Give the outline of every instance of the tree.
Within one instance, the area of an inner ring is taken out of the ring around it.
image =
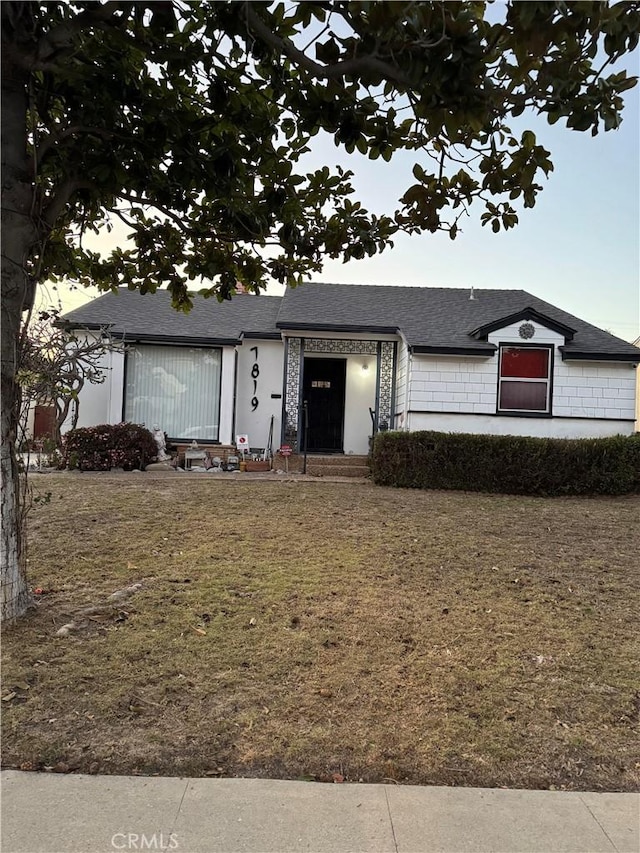
[[[102,384],[106,379],[104,361],[108,352],[114,348],[107,329],[97,334],[85,334],[69,330],[60,322],[58,308],[39,312],[34,321],[24,328],[19,349],[17,381],[20,388],[21,400],[18,437],[25,434],[28,414],[31,407],[40,403],[50,403],[55,409],[54,433],[51,437],[58,448],[61,444],[63,426],[68,419],[70,428],[75,429],[78,423],[80,392],[86,384]]]
[[[123,283],[144,293],[168,285],[176,309],[189,310],[193,291],[229,299],[239,279],[259,291],[270,278],[296,285],[305,273],[319,270],[325,257],[348,259],[375,254],[391,244],[394,233],[446,230],[455,239],[460,217],[474,201],[481,204],[483,222],[498,230],[517,224],[517,206],[532,207],[540,190],[539,176],[553,169],[549,155],[529,130],[517,137],[507,126],[511,118],[531,109],[580,132],[618,127],[623,92],[636,83],[623,72],[604,75],[610,63],[637,45],[640,16],[639,2],[510,2],[501,9],[501,21],[488,21],[482,2],[215,2],[6,2],[2,3],[2,162],[3,166],[2,337],[3,618],[15,618],[28,601],[22,547],[15,523],[18,497],[14,451],[18,396],[15,357],[21,314],[32,305],[37,282],[63,276],[109,289]],[[399,148],[416,151],[415,183],[407,188],[394,215],[373,216],[352,198],[351,171],[304,170],[304,155],[319,130],[332,135],[337,145],[387,162]],[[104,259],[82,247],[82,233],[108,226],[114,216],[131,227],[133,246]]]

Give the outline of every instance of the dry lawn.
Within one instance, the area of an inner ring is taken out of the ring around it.
[[[51,501],[31,511],[30,583],[45,590],[29,617],[3,633],[3,766],[80,772],[248,776],[594,790],[634,790],[640,783],[639,586],[640,498],[547,499],[385,489],[362,483],[221,480],[215,475],[176,476],[67,474],[32,477],[38,492],[51,491]],[[137,581],[143,586],[130,600],[84,621],[84,628],[64,638],[55,632],[80,610]]]

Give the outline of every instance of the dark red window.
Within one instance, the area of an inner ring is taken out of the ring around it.
[[[498,397],[498,412],[551,413],[550,378],[551,350],[547,348],[519,347],[506,347],[501,347],[500,360],[500,371]]]
[[[501,377],[539,378],[548,379],[549,349],[542,349],[503,347],[502,354]]]

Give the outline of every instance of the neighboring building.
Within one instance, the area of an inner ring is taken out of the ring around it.
[[[565,437],[592,437],[633,433],[636,414],[636,367],[640,359],[639,349],[521,290],[473,290],[306,283],[280,297],[239,294],[228,302],[198,299],[189,315],[173,311],[167,291],[145,296],[122,288],[71,312],[64,319],[71,327],[97,331],[105,326],[125,343],[122,351],[108,353],[105,384],[83,388],[79,426],[124,420],[161,426],[173,440],[233,444],[237,434],[248,434],[251,447],[266,447],[272,422],[274,448],[285,442],[299,450],[305,401],[308,413],[308,451],[327,453],[366,453],[373,429],[422,430]]]
[[[48,439],[55,440],[56,430],[56,410],[55,405],[30,401],[25,416],[21,420],[19,432],[19,443],[22,441],[42,442]]]
[[[640,363],[636,369],[637,382],[636,389],[636,431],[640,433]],[[640,337],[638,337],[633,343],[636,347],[640,348]]]

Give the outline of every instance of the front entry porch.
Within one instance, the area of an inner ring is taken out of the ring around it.
[[[308,453],[367,455],[371,435],[379,429],[388,429],[392,421],[396,356],[396,342],[392,340],[373,340],[285,337],[285,381],[283,398],[282,443],[290,445],[295,453],[306,449]]]
[[[319,358],[305,357],[302,382],[303,412],[303,429],[305,435],[301,447],[311,453],[344,453],[345,400],[347,371],[347,359]]]

